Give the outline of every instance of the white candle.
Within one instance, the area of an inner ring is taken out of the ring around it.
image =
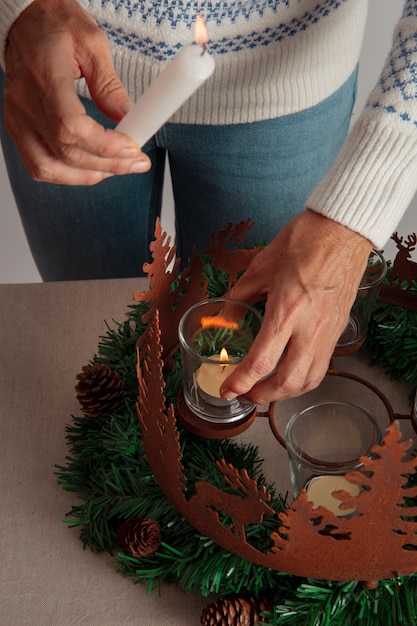
[[[324,475],[313,478],[307,485],[307,498],[313,505],[313,509],[317,509],[320,505],[331,511],[336,516],[346,516],[357,510],[353,508],[347,509],[340,509],[341,501],[333,496],[333,491],[342,490],[347,492],[355,497],[359,494],[360,490],[359,486],[350,482],[343,476]]]
[[[216,355],[208,358],[215,363],[204,362],[196,372],[196,380],[199,391],[203,393],[204,398],[208,401],[216,405],[223,404],[230,404],[230,401],[222,400],[220,393],[221,386],[228,376],[235,370],[238,365],[237,363],[232,363],[228,358],[227,351],[223,348],[221,352],[220,357]],[[223,362],[219,363],[219,358]]]
[[[163,126],[181,106],[214,72],[215,64],[213,59],[206,50],[207,34],[202,16],[198,16],[196,24],[196,45],[184,46],[170,63],[161,73],[116,127],[116,130],[122,132],[130,137],[141,147]]]

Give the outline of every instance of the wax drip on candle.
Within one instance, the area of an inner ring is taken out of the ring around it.
[[[116,127],[117,131],[124,133],[132,139],[141,147],[152,137],[213,73],[215,68],[214,60],[207,51],[208,35],[204,19],[200,14],[196,19],[195,32],[195,45],[184,46],[175,57],[139,99]]]

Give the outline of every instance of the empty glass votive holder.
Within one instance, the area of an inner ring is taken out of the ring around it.
[[[417,391],[416,391],[413,404],[411,415],[411,421],[415,432],[417,433]]]
[[[369,321],[373,310],[383,281],[386,275],[387,269],[387,264],[382,254],[376,250],[372,250],[368,260],[368,263],[360,283],[356,297],[350,313],[349,320],[345,328],[336,345],[336,351],[352,351],[361,346],[366,336]]]
[[[180,344],[184,399],[192,412],[203,419],[213,422],[233,422],[245,417],[255,409],[255,404],[238,398],[228,401],[220,397],[220,387],[248,352],[261,326],[262,316],[255,308],[243,302],[224,298],[213,298],[195,304],[183,316],[179,325],[179,340]]]
[[[315,404],[295,414],[288,423],[285,434],[285,440],[288,454],[291,480],[295,498],[304,487],[307,492],[307,497],[315,508],[321,505],[332,511],[337,516],[346,516],[355,510],[340,509],[341,500],[332,496],[334,491],[343,490],[356,497],[360,490],[358,486],[348,481],[345,476],[347,472],[359,468],[362,464],[360,457],[364,455],[371,455],[372,446],[381,442],[382,436],[380,427],[374,416],[366,409],[353,403],[332,401]]]

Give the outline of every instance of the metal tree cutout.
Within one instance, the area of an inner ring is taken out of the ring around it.
[[[144,264],[143,269],[148,275],[150,286],[150,290],[146,292],[135,292],[132,297],[139,302],[150,302],[151,306],[148,312],[143,315],[142,321],[147,324],[158,309],[159,313],[164,360],[168,358],[178,341],[178,325],[181,318],[188,308],[197,302],[208,298],[207,289],[207,280],[203,275],[203,262],[197,253],[193,251],[189,267],[184,270],[179,277],[179,267],[182,259],[175,259],[176,246],[170,246],[170,239],[162,229],[159,218],[157,218],[155,230],[155,239],[150,245],[153,262]],[[176,287],[172,289],[173,281],[178,280]],[[173,262],[172,270],[168,269]]]
[[[337,570],[337,580],[348,580],[353,579],[370,580],[395,577],[399,572],[413,573],[417,565],[416,551],[417,547],[417,510],[416,506],[405,507],[405,498],[416,498],[417,487],[406,488],[407,479],[403,476],[416,472],[417,458],[406,460],[406,454],[411,445],[410,441],[402,441],[398,422],[394,422],[387,432],[382,445],[377,445],[372,448],[375,458],[362,457],[362,469],[345,474],[348,481],[359,486],[361,490],[358,496],[353,497],[345,491],[333,492],[334,497],[341,500],[340,509],[355,508],[355,514],[346,518],[337,518],[323,506],[313,510],[304,490],[287,513],[279,515],[284,527],[279,533],[274,534],[275,550],[287,551],[291,560],[300,570],[305,566],[306,552],[302,542],[307,542],[310,561],[319,560],[321,572]],[[311,527],[306,531],[307,523]],[[285,540],[281,533],[285,533]]]

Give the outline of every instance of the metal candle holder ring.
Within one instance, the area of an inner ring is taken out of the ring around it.
[[[367,388],[377,396],[383,404],[387,412],[390,425],[396,420],[410,420],[415,431],[417,434],[417,427],[416,420],[412,420],[412,414],[401,414],[394,411],[392,406],[386,395],[375,385],[364,378],[349,372],[335,369],[332,364],[326,375],[327,376],[333,376],[346,379],[351,380]],[[277,426],[275,418],[277,402],[272,402],[269,407],[266,413],[268,417],[270,428],[275,437],[282,447],[286,449],[286,444],[284,435],[282,434]]]

